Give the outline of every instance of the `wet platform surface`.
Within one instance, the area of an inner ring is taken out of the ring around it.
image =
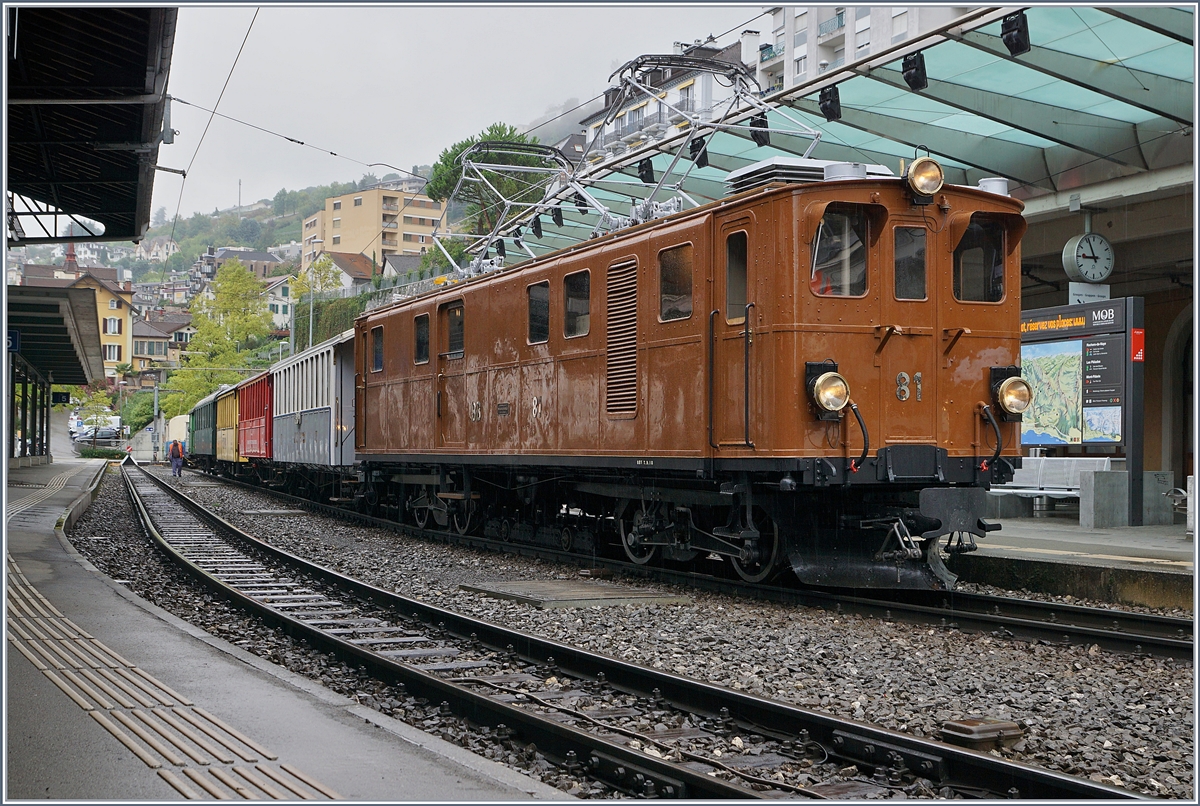
[[[8,471],[7,532],[6,799],[161,801],[194,798],[286,800],[343,798],[372,801],[508,801],[567,798],[564,793],[368,708],[211,635],[146,602],[93,568],[60,534],[68,510],[82,509],[107,462],[70,458],[53,464]]]

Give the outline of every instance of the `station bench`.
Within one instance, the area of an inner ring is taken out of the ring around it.
[[[1035,507],[1033,499],[1043,499],[1044,506],[1039,508],[1053,509],[1055,500],[1080,498],[1080,473],[1088,471],[1108,471],[1113,469],[1111,457],[1025,457],[1022,461],[1022,467],[1016,470],[1012,481],[1006,484],[992,486],[989,492],[989,516],[994,518],[1017,517],[1032,517]]]

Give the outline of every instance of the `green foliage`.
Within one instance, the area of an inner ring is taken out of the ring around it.
[[[312,289],[318,294],[342,287],[341,272],[332,261],[328,254],[322,254],[316,261],[311,264],[308,271],[298,272],[296,278],[290,285],[292,296],[298,299],[308,295]]]
[[[453,268],[441,250],[435,246],[423,254],[421,260],[421,277],[443,274]],[[462,266],[467,261],[466,254],[466,243],[456,239],[446,239],[441,242],[453,258],[458,266]]]
[[[231,259],[222,265],[212,283],[213,299],[201,297],[194,302],[192,307],[193,319],[192,324],[198,331],[189,344],[189,349],[213,355],[239,349],[265,337],[272,328],[271,316],[263,293],[264,285],[238,259]]]
[[[122,460],[126,457],[127,452],[119,449],[111,448],[81,447],[79,454],[82,459],[99,459]]]
[[[537,137],[528,137],[518,132],[516,128],[503,123],[495,123],[479,134],[462,140],[443,150],[433,168],[429,182],[423,192],[434,200],[445,201],[452,194],[462,174],[462,167],[458,160],[461,154],[475,144],[488,141],[501,141],[536,144]],[[466,205],[466,213],[462,226],[463,230],[480,235],[490,233],[504,212],[495,193],[482,182],[473,182],[460,189],[457,201]],[[540,197],[540,188],[528,188],[529,183],[537,183],[536,174],[526,174],[519,179],[499,174],[486,173],[487,180],[507,198],[512,199],[527,195]],[[536,166],[543,164],[540,158],[498,155],[492,161],[496,163]]]
[[[357,296],[324,301],[318,300],[314,312],[313,344],[317,344],[352,328],[356,319],[364,312],[368,296],[363,294]],[[297,352],[308,346],[308,301],[296,306],[295,328],[296,332],[295,340]]]
[[[136,433],[152,422],[154,414],[153,409],[154,393],[150,392],[139,392],[130,397],[121,410],[122,424],[129,426],[131,434]]]

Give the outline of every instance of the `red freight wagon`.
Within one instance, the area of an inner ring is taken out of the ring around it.
[[[270,372],[265,372],[244,382],[238,387],[238,443],[240,456],[248,458],[271,458],[272,434],[272,376]]]

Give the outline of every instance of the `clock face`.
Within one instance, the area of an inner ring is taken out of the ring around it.
[[[1112,273],[1115,261],[1115,254],[1112,246],[1100,233],[1089,233],[1071,238],[1064,247],[1063,258],[1064,269],[1070,278],[1079,281],[1095,283],[1104,282]]]

